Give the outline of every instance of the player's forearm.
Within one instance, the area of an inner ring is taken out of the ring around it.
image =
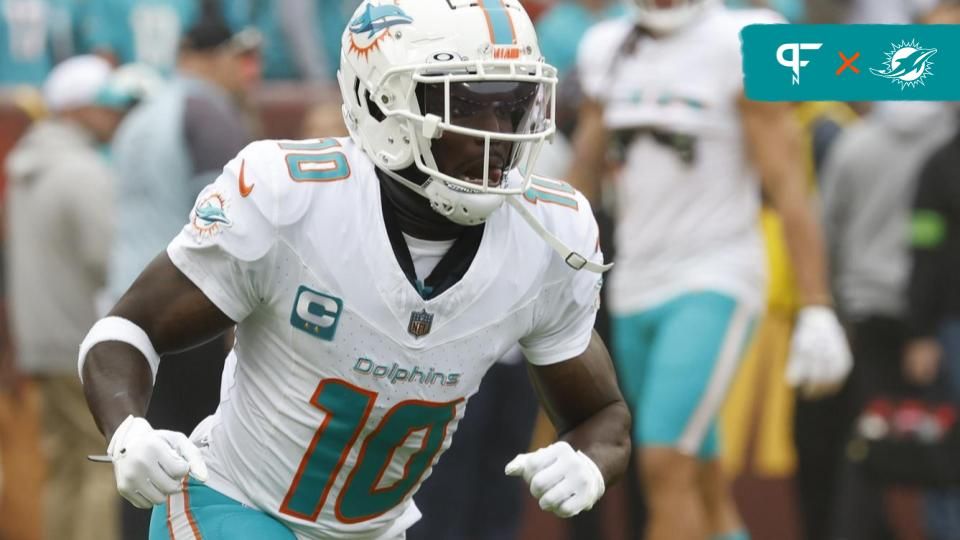
[[[605,163],[608,135],[603,118],[602,107],[597,103],[586,101],[581,107],[578,126],[576,131],[573,135],[573,161],[566,178],[567,182],[580,191],[595,205],[599,199],[602,179],[605,174]]]
[[[631,453],[630,430],[630,412],[623,401],[615,401],[597,412],[564,434],[560,439],[569,443],[572,447],[581,451],[593,460],[603,475],[605,484],[608,486],[617,481],[625,473]]]
[[[787,104],[756,102],[745,100],[741,102],[744,128],[750,151],[766,192],[783,222],[785,239],[797,281],[801,302],[805,305],[832,304],[827,281],[827,264],[825,246],[820,224],[814,210],[809,193],[810,187],[804,172],[800,131],[792,110]]]
[[[116,429],[128,415],[145,416],[153,386],[153,377],[149,363],[137,349],[125,343],[113,341],[96,344],[88,353],[82,371],[86,400],[99,429],[109,442]]]
[[[825,244],[821,228],[805,195],[799,193],[797,199],[778,206],[778,211],[783,222],[785,239],[793,266],[802,305],[831,305],[832,301],[827,278],[827,265]]]

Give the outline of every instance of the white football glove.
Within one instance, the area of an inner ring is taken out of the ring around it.
[[[834,392],[840,388],[852,367],[852,357],[844,331],[832,309],[824,306],[806,306],[799,311],[792,338],[786,376],[787,382],[794,387],[799,387],[803,395],[808,398],[819,398]]]
[[[539,500],[540,508],[563,518],[569,518],[591,508],[604,493],[605,483],[602,474],[594,462],[580,451],[576,451],[566,442],[561,441],[531,453],[517,455],[505,468],[505,474],[512,476],[522,476],[529,486],[531,494]]]
[[[199,449],[182,433],[164,430],[154,430],[145,418],[131,416],[127,417],[114,433],[107,450],[113,464],[118,490],[121,495],[137,507],[146,509],[165,502],[167,497],[181,490],[181,482],[188,473],[201,482],[206,482],[208,473]]]

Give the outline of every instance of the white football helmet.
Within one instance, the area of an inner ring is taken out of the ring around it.
[[[540,147],[554,132],[556,69],[543,61],[532,22],[518,0],[364,0],[355,12],[342,37],[341,63],[338,78],[344,104],[342,113],[351,136],[382,171],[428,199],[435,210],[460,225],[480,224],[510,196],[526,192]],[[431,146],[446,132],[474,138],[483,146],[483,162],[471,173],[441,170]],[[494,124],[496,129],[478,129],[476,118],[495,110],[510,121]],[[397,173],[413,165],[428,177],[425,182],[413,181]],[[509,181],[507,172],[519,168],[521,181]]]
[[[715,0],[623,0],[628,12],[632,14],[639,25],[656,33],[664,34],[673,32],[689,24],[701,16],[708,6],[715,4]]]

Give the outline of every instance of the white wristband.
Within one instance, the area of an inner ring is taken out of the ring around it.
[[[142,353],[151,368],[152,380],[155,380],[156,374],[161,358],[154,348],[150,339],[144,330],[134,323],[122,317],[111,316],[98,320],[87,334],[80,346],[78,361],[78,371],[82,383],[83,379],[82,374],[87,355],[92,348],[99,343],[113,341],[126,343],[132,346]]]

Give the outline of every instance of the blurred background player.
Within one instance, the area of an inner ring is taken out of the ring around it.
[[[42,94],[51,117],[35,124],[10,154],[5,164],[11,183],[6,227],[9,250],[6,288],[9,292],[18,368],[31,377],[41,389],[45,456],[48,462],[43,522],[47,539],[118,539],[117,503],[111,476],[82,457],[85,452],[99,452],[102,442],[93,420],[84,408],[83,392],[74,374],[75,341],[82,338],[83,329],[96,320],[95,297],[104,284],[111,233],[113,174],[102,148],[108,144],[125,111],[135,103],[134,87],[126,87],[106,61],[90,55],[74,57],[58,65],[44,82]]]
[[[747,538],[719,469],[715,418],[762,307],[765,280],[758,222],[761,186],[783,219],[787,242],[794,261],[803,304],[793,340],[788,377],[810,395],[822,395],[843,381],[851,361],[844,335],[832,310],[821,233],[809,203],[795,120],[788,105],[750,102],[743,97],[739,32],[746,24],[778,21],[771,12],[732,12],[713,1],[635,1],[627,2],[634,18],[601,23],[590,30],[580,45],[578,70],[587,100],[582,104],[570,180],[596,199],[600,192],[596,184],[610,140],[616,143],[625,164],[617,181],[617,267],[611,276],[610,307],[614,314],[613,343],[624,393],[633,408],[640,474],[649,505],[648,539]]]

